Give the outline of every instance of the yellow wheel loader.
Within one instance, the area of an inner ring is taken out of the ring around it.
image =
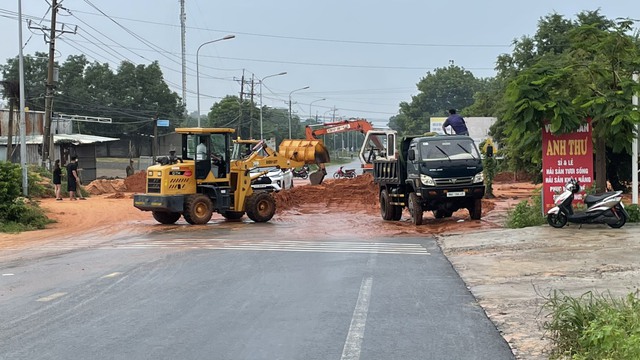
[[[181,156],[177,156],[173,150],[168,156],[155,159],[158,164],[148,167],[146,194],[134,194],[134,207],[144,211],[151,211],[155,220],[163,224],[174,224],[182,215],[189,224],[207,224],[215,211],[230,220],[241,219],[245,213],[254,222],[266,222],[272,218],[276,210],[275,201],[270,192],[253,190],[250,183],[266,173],[266,171],[250,172],[254,169],[278,167],[284,169],[292,168],[313,163],[319,164],[321,170],[315,174],[316,183],[321,183],[325,175],[324,164],[330,161],[328,151],[320,140],[283,140],[277,152],[269,147],[262,141],[257,142],[241,156],[232,156],[232,149],[234,129],[226,128],[177,128],[176,132],[182,135]]]

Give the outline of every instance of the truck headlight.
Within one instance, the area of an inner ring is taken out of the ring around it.
[[[483,172],[480,172],[476,174],[473,179],[473,183],[482,183],[484,181],[484,177]]]
[[[430,176],[422,174],[420,176],[421,183],[426,186],[434,186],[436,185],[434,180]]]

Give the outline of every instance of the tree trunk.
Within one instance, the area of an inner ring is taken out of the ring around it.
[[[595,149],[596,151],[595,177],[596,175],[596,191],[600,193],[606,191],[607,174],[606,173],[606,139],[603,137],[596,139]]]

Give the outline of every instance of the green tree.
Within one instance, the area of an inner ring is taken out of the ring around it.
[[[637,111],[633,111],[630,101],[633,92],[639,89],[638,84],[631,81],[631,73],[640,66],[640,49],[637,37],[629,35],[633,23],[629,20],[609,21],[596,12],[580,13],[574,27],[559,38],[563,41],[567,40],[569,45],[563,52],[553,51],[536,56],[533,65],[519,70],[507,90],[505,99],[508,110],[502,120],[505,124],[503,134],[507,136],[507,148],[512,160],[526,162],[538,167],[541,159],[541,130],[544,122],[549,120],[552,132],[562,133],[574,130],[588,118],[592,118],[596,158],[596,186],[599,191],[604,190],[606,185],[606,144],[611,144],[613,153],[630,152],[631,140],[634,135],[633,125],[640,122],[640,116]]]
[[[413,96],[411,102],[400,102],[400,115],[393,116],[393,128],[403,133],[423,133],[430,130],[429,117],[434,116],[444,116],[447,110],[453,108],[460,110],[473,104],[474,100],[473,96],[482,86],[482,82],[474,77],[473,73],[455,65],[436,69],[433,73],[429,72],[418,82],[417,86],[419,93]]]
[[[47,80],[48,54],[41,52],[37,52],[32,56],[24,56],[24,62],[25,106],[32,110],[40,111],[44,111],[45,95],[45,85]],[[17,55],[15,58],[7,59],[7,64],[0,66],[0,71],[4,80],[9,81],[19,81],[19,63]]]

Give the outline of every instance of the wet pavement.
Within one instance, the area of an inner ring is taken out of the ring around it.
[[[622,297],[637,290],[640,279],[640,224],[626,224],[622,229],[612,229],[604,225],[570,225],[558,230],[547,225],[521,229],[504,229],[438,236],[438,241],[443,251],[491,319],[509,343],[518,359],[547,359],[548,342],[543,339],[542,323],[547,319],[541,309],[546,297],[556,289],[576,297],[592,290],[597,293],[608,292],[615,297]]]

